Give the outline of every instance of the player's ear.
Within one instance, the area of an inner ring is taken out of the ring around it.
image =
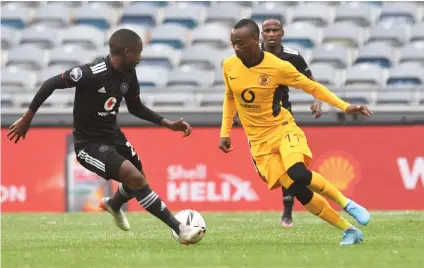
[[[124,51],[124,55],[127,56],[129,55],[130,49],[129,48],[125,48]]]

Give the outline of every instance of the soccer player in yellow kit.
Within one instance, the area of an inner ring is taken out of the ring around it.
[[[259,46],[259,27],[253,20],[243,19],[236,24],[231,33],[231,41],[236,55],[230,57],[225,60],[223,65],[224,81],[226,86],[219,148],[228,154],[232,149],[230,135],[235,113],[238,112],[243,127],[250,143],[250,150],[258,172],[267,184],[269,189],[273,189],[283,186],[310,212],[343,231],[342,245],[358,244],[363,241],[362,232],[337,213],[321,195],[321,194],[335,201],[349,214],[361,224],[366,225],[370,220],[370,214],[366,209],[346,197],[319,173],[308,169],[312,156],[304,132],[297,126],[291,113],[280,105],[280,100],[275,94],[277,86],[284,85],[301,89],[319,99],[347,113],[361,113],[367,116],[373,114],[366,106],[356,105],[350,105],[342,100],[322,85],[309,79],[298,71],[291,63],[282,60],[270,53],[262,51]]]

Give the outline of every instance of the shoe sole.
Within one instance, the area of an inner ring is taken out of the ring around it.
[[[129,231],[130,228],[126,229],[121,227],[122,226],[117,225],[116,222],[115,218],[112,214],[108,209],[108,208],[103,200],[101,200],[99,204],[99,208],[100,208],[106,212],[108,212],[112,216],[116,226],[122,230],[125,231]]]

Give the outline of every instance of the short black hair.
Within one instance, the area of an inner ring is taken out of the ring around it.
[[[243,27],[249,27],[249,28],[251,35],[258,35],[259,37],[260,31],[258,24],[253,20],[251,19],[242,19],[235,24],[234,29],[239,29]]]
[[[140,37],[138,34],[131,30],[127,29],[119,29],[113,33],[109,40],[109,43],[110,53],[113,54],[117,55],[122,53],[125,49],[131,47],[142,39]]]
[[[280,18],[270,17],[265,18],[262,22],[262,27],[265,21],[274,20],[279,22],[282,27],[283,25],[283,24]]]

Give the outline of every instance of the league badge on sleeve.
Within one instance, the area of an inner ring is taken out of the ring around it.
[[[70,73],[70,76],[73,81],[78,82],[81,78],[83,75],[82,70],[78,67],[74,68],[73,68]]]

